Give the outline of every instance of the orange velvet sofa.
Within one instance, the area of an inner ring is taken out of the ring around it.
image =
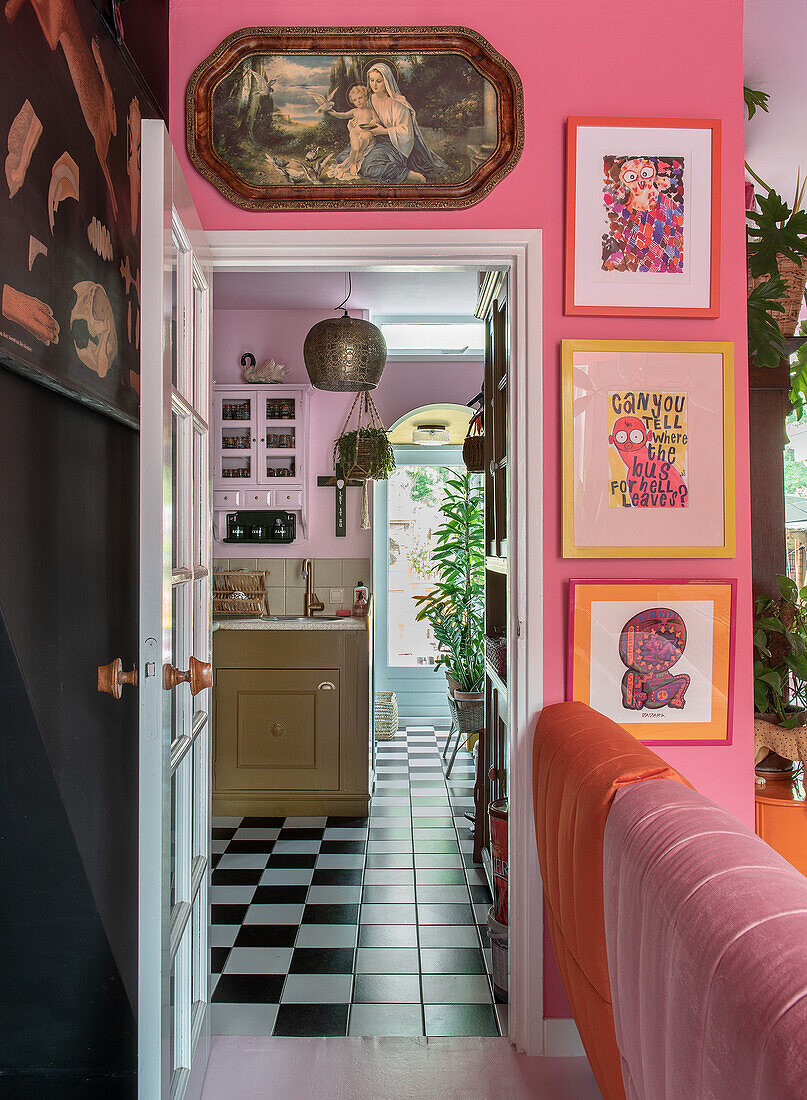
[[[542,711],[536,727],[533,752],[535,828],[549,931],[565,988],[592,1071],[606,1100],[625,1100],[620,1057],[615,1034],[606,945],[603,894],[603,838],[607,816],[616,792],[624,785],[662,777],[692,787],[683,776],[619,726],[580,702],[551,704]]]

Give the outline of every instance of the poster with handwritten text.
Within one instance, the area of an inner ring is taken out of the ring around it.
[[[609,507],[620,509],[635,508],[680,509],[689,507],[689,493],[687,469],[688,427],[688,398],[685,392],[659,392],[640,390],[608,392]]]

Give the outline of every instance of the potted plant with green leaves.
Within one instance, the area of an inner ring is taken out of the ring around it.
[[[757,767],[762,771],[792,771],[792,760],[803,758],[807,743],[807,733],[802,733],[807,723],[807,588],[799,589],[791,578],[781,575],[777,579],[779,597],[761,596],[755,600],[753,629],[754,665],[755,739],[760,750],[766,746],[771,752]]]
[[[431,590],[424,595],[415,597],[417,621],[427,620],[437,644],[439,656],[435,667],[445,672],[459,727],[464,733],[482,730],[484,723],[484,499],[480,477],[465,469],[459,469],[445,482],[443,499],[439,509],[441,521],[435,532],[435,541],[430,554],[431,563],[436,579]]]
[[[775,367],[788,356],[786,339],[794,334],[807,283],[807,211],[803,208],[807,177],[803,181],[798,171],[793,204],[789,204],[746,163],[747,172],[762,189],[754,194],[754,203],[747,202],[748,311],[749,353],[752,364],[762,367]],[[746,87],[744,91],[749,121],[757,110],[768,111],[768,94]],[[800,404],[807,395],[805,388]]]
[[[386,480],[396,466],[393,449],[374,402],[368,391],[360,391],[356,395],[340,434],[335,440],[333,452],[334,470],[349,481],[358,481],[362,482],[361,527],[366,529],[370,528],[368,490],[368,482],[372,480]],[[348,426],[355,410],[358,410],[356,427],[348,431]]]

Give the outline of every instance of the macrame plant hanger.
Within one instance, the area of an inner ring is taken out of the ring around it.
[[[370,529],[368,482],[372,471],[372,456],[370,443],[361,440],[362,418],[366,418],[365,427],[377,427],[382,431],[386,431],[370,392],[365,390],[357,393],[343,426],[340,438],[346,434],[352,416],[357,409],[356,445],[355,458],[351,469],[343,469],[343,474],[348,481],[362,481],[361,516],[361,529]],[[336,469],[337,440],[334,449],[334,466]]]

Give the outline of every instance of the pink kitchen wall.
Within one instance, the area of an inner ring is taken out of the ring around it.
[[[262,546],[260,557],[309,556],[313,558],[368,558],[371,554],[371,532],[360,529],[360,489],[347,490],[347,537],[337,538],[334,532],[334,491],[316,486],[316,477],[333,473],[332,456],[334,438],[338,437],[356,395],[314,391],[310,396],[309,449],[308,461],[309,539],[292,547]],[[268,357],[288,367],[287,384],[309,384],[302,353],[306,332],[318,321],[335,313],[327,310],[216,310],[214,281],[213,355],[214,384],[239,384],[243,381],[239,359],[244,352],[252,351],[259,363]],[[448,362],[417,363],[392,361],[387,364],[378,389],[372,394],[386,427],[416,407],[442,402],[463,404],[481,389],[483,364]],[[254,556],[255,548],[214,543],[214,555],[223,557]]]
[[[310,0],[303,11],[306,25],[465,25],[481,33],[514,64],[523,80],[526,124],[525,149],[517,166],[486,199],[465,211],[434,211],[256,214],[233,207],[193,169],[184,151],[184,93],[193,68],[232,30],[250,25],[289,24],[289,9],[260,0],[172,0],[170,129],[205,227],[210,230],[399,229],[541,228],[543,232],[543,307],[544,477],[543,530],[533,532],[533,543],[544,556],[544,697],[547,703],[564,699],[568,584],[570,577],[739,578],[733,742],[730,746],[665,746],[663,755],[703,792],[753,824],[753,770],[749,479],[746,353],[742,58],[743,0],[681,0],[629,9],[597,0],[513,0],[497,5],[485,0],[405,0],[381,6],[376,0],[355,0],[348,8],[331,0]],[[560,557],[560,430],[559,355],[562,338],[734,340],[736,347],[737,556],[734,561],[571,561]],[[566,317],[563,312],[565,135],[569,115],[718,118],[723,120],[721,316],[715,319]],[[544,1004],[548,1015],[568,1014],[554,972],[547,970]]]

